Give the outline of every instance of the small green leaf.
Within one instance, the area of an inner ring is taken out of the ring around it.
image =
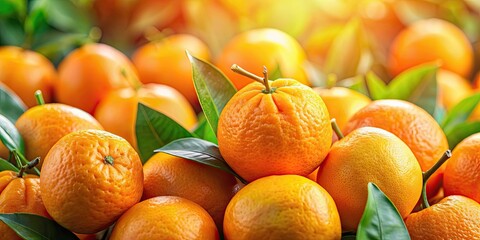
[[[139,102],[137,113],[135,128],[138,148],[140,157],[144,164],[154,153],[154,150],[163,146],[174,140],[187,137],[194,137],[191,133],[179,124],[167,116],[159,112],[140,103]]]
[[[4,159],[0,158],[0,171],[10,170],[13,171],[17,172],[20,170],[16,167],[11,163]]]
[[[475,133],[476,133],[480,132],[480,124],[479,120],[474,122],[465,122],[457,124],[445,131],[445,134],[447,138],[450,148],[453,149],[460,142],[467,137]]]
[[[16,128],[14,124],[7,119],[7,118],[0,114],[0,141],[11,151],[15,150],[15,149],[19,152],[24,155],[25,151],[24,142],[22,137]]]
[[[361,220],[358,227],[357,235],[357,239],[361,240],[366,239],[370,240],[373,239],[410,239],[410,237],[404,222],[398,211],[394,205],[382,191],[373,183],[369,182],[368,185],[368,197],[365,209]]]
[[[336,86],[343,87],[345,87],[361,93],[368,96],[368,92],[364,78],[362,75],[357,75],[357,76],[341,80],[336,82]]]
[[[203,118],[199,120],[198,124],[194,131],[194,133],[202,139],[209,141],[215,144],[218,144],[218,141],[216,136],[212,129],[208,123],[205,117],[203,117]]]
[[[26,108],[26,107],[22,101],[14,92],[3,85],[0,84],[0,106],[2,106],[0,109],[0,114],[4,116],[10,121],[14,124],[18,118],[25,112]]]
[[[207,120],[216,135],[216,133],[220,114],[224,107],[237,91],[234,86],[220,70],[211,64],[194,57],[187,52],[187,55],[192,65],[193,79],[194,85],[203,111],[207,119]]]
[[[34,35],[41,33],[48,29],[48,23],[46,17],[46,7],[48,3],[48,0],[37,0],[32,3],[32,6],[30,12],[26,18],[25,20],[25,24],[24,28],[25,32],[28,37],[33,38]],[[29,39],[30,42],[33,39]]]
[[[10,214],[0,214],[0,221],[2,221],[18,234],[18,235],[24,239],[35,240],[52,240],[56,239],[71,240],[78,240],[79,238],[74,234],[68,230],[64,228],[54,221],[50,219],[37,215],[25,213],[14,213]]]
[[[27,8],[27,4],[26,0],[0,0],[0,15],[1,17],[10,16],[16,16],[22,19],[25,17]]]
[[[275,80],[281,78],[283,78],[283,75],[281,71],[280,65],[277,62],[277,65],[275,69],[272,70],[274,71],[269,70],[268,77],[271,80]]]
[[[154,151],[157,152],[163,152],[175,156],[187,159],[194,161],[217,168],[232,174],[245,184],[247,182],[233,170],[226,162],[221,155],[219,149],[217,145],[207,141],[201,139],[193,138],[185,138],[183,139],[176,140]]]
[[[386,97],[388,93],[388,88],[384,81],[379,78],[375,73],[371,72],[369,72],[366,77],[366,82],[367,84],[370,97],[374,100],[382,99],[386,98]]]
[[[52,26],[63,31],[83,32],[87,32],[91,27],[90,20],[86,11],[81,6],[77,6],[73,0],[64,0],[60,1],[47,1],[47,4],[45,6],[45,13],[47,22]]]
[[[470,116],[477,106],[480,101],[480,93],[476,93],[464,99],[457,104],[449,111],[441,124],[442,129],[446,132],[449,131],[457,125],[462,123],[466,121]],[[450,94],[455,94],[454,92]]]

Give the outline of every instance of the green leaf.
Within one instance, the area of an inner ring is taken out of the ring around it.
[[[275,80],[281,78],[283,78],[283,75],[281,71],[280,64],[279,66],[278,62],[276,68],[272,71],[269,70],[268,77],[271,80]]]
[[[204,117],[200,119],[196,128],[195,127],[194,133],[202,139],[209,141],[215,144],[218,144],[218,141],[212,129],[208,123],[205,117]]]
[[[370,240],[373,239],[410,239],[410,237],[404,222],[398,211],[394,205],[382,191],[373,183],[369,182],[368,185],[368,197],[365,209],[357,230],[357,239],[361,240],[366,239]]]
[[[191,55],[187,51],[187,55],[192,65],[193,79],[194,84],[200,104],[208,122],[210,125],[214,133],[216,134],[220,114],[224,107],[237,91],[234,86],[220,70],[211,64],[203,61]]]
[[[25,153],[25,147],[23,139],[13,123],[8,120],[7,118],[0,114],[0,141],[11,151],[16,150],[22,154],[23,156]]]
[[[25,17],[27,9],[27,5],[26,0],[0,0],[0,17],[11,16],[18,16],[21,20]]]
[[[207,165],[217,168],[232,174],[245,184],[247,182],[233,170],[226,162],[221,155],[219,149],[217,145],[205,140],[194,138],[185,138],[183,139],[176,140],[154,151],[157,152],[163,152],[175,156],[198,162]]]
[[[480,93],[476,93],[464,99],[454,106],[447,114],[443,121],[440,125],[445,132],[449,131],[457,125],[465,122],[470,116],[477,106],[480,101]],[[454,92],[450,94],[455,94]]]
[[[341,87],[345,87],[361,93],[368,96],[368,92],[364,78],[362,75],[357,75],[357,76],[337,81],[335,85]]]
[[[26,107],[22,101],[14,92],[3,85],[0,84],[0,106],[2,106],[0,109],[0,114],[4,116],[8,119],[13,123],[25,112],[26,108]]]
[[[52,26],[63,31],[84,32],[88,32],[91,27],[91,22],[88,16],[87,11],[79,6],[72,0],[64,0],[60,1],[47,1],[47,4],[45,6],[45,14],[47,22]]]
[[[0,171],[10,170],[13,171],[17,172],[20,170],[16,167],[11,163],[4,159],[0,158]]]
[[[135,128],[138,148],[139,154],[142,161],[144,163],[154,154],[154,150],[163,146],[174,140],[187,137],[194,137],[191,133],[179,124],[167,116],[149,107],[139,103],[137,113]]]
[[[10,214],[0,214],[0,221],[2,221],[17,233],[21,237],[24,239],[35,240],[52,240],[56,239],[69,240],[78,240],[79,238],[74,234],[68,230],[64,228],[54,221],[50,219],[37,215],[25,213],[14,213]]]
[[[3,19],[0,18],[0,27],[1,31],[0,38],[0,44],[5,45],[9,45],[20,46],[24,43],[25,35],[23,29],[23,23],[16,19],[9,18]]]
[[[387,85],[374,73],[373,72],[369,72],[366,77],[366,82],[367,84],[370,97],[374,100],[383,99],[387,97],[388,91]]]
[[[479,120],[474,122],[465,122],[457,124],[450,128],[446,131],[445,132],[450,148],[453,149],[460,142],[467,137],[475,133],[476,133],[480,132],[480,124]]]

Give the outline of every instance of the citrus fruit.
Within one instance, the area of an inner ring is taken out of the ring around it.
[[[343,131],[347,134],[357,128],[368,126],[380,128],[388,131],[394,134],[407,144],[412,151],[424,172],[431,168],[449,147],[446,136],[434,118],[421,108],[409,102],[401,100],[376,100],[360,110],[354,115],[350,119]],[[429,197],[435,196],[442,184],[443,172],[445,167],[443,164],[430,178],[427,185],[427,192]]]
[[[469,82],[464,78],[457,74],[447,70],[439,69],[437,73],[437,77],[438,91],[439,97],[442,104],[447,110],[449,110],[458,103],[465,98],[473,94],[473,89]]]
[[[237,89],[241,89],[252,81],[252,80],[234,73],[230,70],[231,64],[236,64],[258,75],[262,75],[262,66],[266,66],[272,72],[279,70],[282,77],[293,78],[302,83],[308,84],[307,76],[303,68],[306,58],[306,54],[298,42],[294,38],[279,30],[268,28],[264,28],[246,31],[236,36],[229,41],[221,52],[216,61],[216,64],[223,72],[234,84]]]
[[[476,133],[466,138],[458,144],[452,152],[452,156],[446,164],[443,187],[446,195],[461,195],[466,196],[480,203],[480,133]]]
[[[407,69],[423,63],[440,60],[443,68],[458,74],[463,77],[468,77],[471,71],[473,64],[473,49],[466,35],[456,26],[446,21],[432,18],[417,21],[410,25],[400,32],[394,40],[390,48],[390,53],[388,63],[388,68],[391,74],[395,76]]]
[[[42,193],[42,199],[48,212],[57,223],[74,232],[83,234],[95,233],[108,227],[122,214],[141,199],[143,188],[143,177],[142,164],[138,155],[128,142],[122,138],[101,130],[81,130],[69,134],[62,138],[51,148],[44,161],[40,178],[40,186]]]
[[[295,175],[282,175],[280,176],[270,176],[258,179],[248,184],[235,195],[227,206],[224,223],[225,239],[341,239],[341,227],[340,220],[335,203],[327,191],[316,183],[304,177]]]
[[[173,87],[186,97],[191,104],[198,108],[199,104],[198,98],[193,84],[192,75],[192,67],[186,55],[186,49],[192,55],[203,60],[210,61],[210,51],[206,44],[196,37],[188,34],[175,34],[167,37],[163,39],[145,44],[137,49],[132,58],[134,64],[138,71],[140,79],[143,83],[158,83],[167,85]]]
[[[412,240],[421,239],[480,239],[480,203],[463,196],[454,196],[456,195],[446,197],[439,202],[419,212],[413,213],[405,219],[406,226]]]
[[[23,177],[19,177],[17,172],[9,171],[2,171],[0,174],[0,213],[10,213],[21,212],[34,214],[49,217],[49,215],[45,208],[40,195],[40,179],[35,175],[23,175]],[[22,239],[12,230],[8,226],[2,222],[0,222],[0,239],[18,240]]]
[[[351,132],[343,138],[333,144],[328,155],[321,165],[317,175],[317,182],[329,192],[337,206],[341,221],[343,231],[355,231],[361,219],[366,203],[368,195],[367,186],[369,182],[375,183],[396,206],[400,214],[404,218],[412,211],[420,197],[422,188],[422,171],[413,153],[403,141],[391,133],[379,128],[369,127],[362,127]]]
[[[81,109],[91,114],[93,114],[96,107],[100,100],[111,90],[134,85],[138,83],[138,77],[133,65],[127,57],[119,51],[107,45],[94,43],[85,45],[73,51],[59,64],[58,71],[58,79],[55,83],[56,99],[58,102],[67,104]]]
[[[226,162],[245,180],[251,181],[264,176],[283,174],[296,174],[306,176],[315,170],[327,155],[332,139],[332,131],[328,111],[320,96],[314,92],[311,88],[292,79],[277,79],[264,85],[257,82],[251,83],[236,93],[229,101],[220,114],[217,133],[219,149]]]
[[[67,105],[55,103],[40,105],[30,108],[20,116],[15,125],[25,142],[25,154],[27,159],[33,159],[40,156],[40,163],[38,167],[42,167],[45,157],[52,146],[61,138],[69,133],[80,130],[89,129],[103,129],[101,125],[89,114],[79,109]]]
[[[219,239],[219,235],[217,229],[213,220],[205,210],[195,203],[186,199],[174,196],[163,196],[147,199],[135,205],[122,215],[115,225],[110,240],[131,239],[145,240],[150,239],[193,239],[204,240],[215,239]]]
[[[124,138],[130,142],[132,146],[137,147],[135,128],[135,124],[137,116],[137,109],[139,102],[166,115],[174,120],[187,129],[191,129],[195,126],[197,121],[195,113],[192,107],[185,98],[176,90],[168,86],[159,84],[146,84],[137,89],[127,88],[123,88],[111,91],[103,98],[96,109],[94,116],[107,131],[118,135]]]
[[[222,227],[225,209],[228,203],[234,194],[234,188],[237,183],[234,176],[219,169],[196,162],[162,153],[156,153],[143,165],[144,177],[144,182],[143,199],[146,199],[158,196],[179,196],[190,200],[202,206],[211,215],[218,227]]]
[[[53,84],[57,76],[56,70],[51,62],[45,57],[39,53],[13,46],[4,46],[0,48],[0,82],[2,82],[16,93],[28,107],[36,106],[36,101],[34,94],[36,90],[41,90],[44,96],[44,100],[47,102],[51,102],[53,98]]]
[[[371,101],[368,97],[360,93],[350,89],[342,87],[335,87],[331,88],[314,88],[313,90],[320,95],[328,110],[330,118],[335,118],[338,125],[342,130],[350,118],[352,116],[359,110],[369,104]]]

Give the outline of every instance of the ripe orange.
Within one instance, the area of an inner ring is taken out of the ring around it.
[[[110,132],[118,135],[124,138],[132,144],[132,146],[137,147],[135,128],[138,102],[144,104],[168,116],[187,129],[192,129],[195,125],[197,121],[195,113],[192,107],[185,98],[177,91],[169,86],[158,84],[147,84],[135,90],[131,88],[123,88],[112,91],[105,96],[99,104],[95,112],[95,117],[105,129]]]
[[[367,184],[372,181],[384,192],[397,208],[402,217],[406,217],[412,211],[420,197],[422,188],[422,171],[413,153],[404,142],[393,134],[382,129],[370,127],[364,127],[355,130],[333,144],[328,156],[321,165],[318,173],[317,182],[329,192],[337,205],[342,224],[342,231],[356,230],[362,216],[368,196]]]
[[[144,184],[143,199],[146,199],[158,196],[178,196],[192,201],[203,207],[212,217],[218,228],[222,227],[225,210],[227,205],[234,194],[234,188],[237,183],[234,176],[219,169],[185,159],[173,156],[163,153],[158,153],[153,156],[145,163],[143,168],[144,174]]]
[[[307,84],[309,83],[305,72],[303,66],[306,60],[306,54],[298,42],[294,38],[279,30],[267,28],[251,30],[241,33],[230,40],[220,54],[216,61],[216,65],[220,68],[227,77],[233,82],[237,89],[241,89],[251,82],[251,79],[234,73],[230,70],[231,64],[236,64],[258,75],[262,75],[262,66],[266,66],[271,72],[278,68],[282,74],[282,77],[293,78],[302,83]]]
[[[394,40],[390,48],[390,54],[388,64],[388,68],[391,74],[395,76],[407,69],[423,63],[440,60],[442,64],[442,68],[452,71],[464,77],[468,77],[471,71],[473,64],[473,49],[466,35],[457,27],[451,23],[438,19],[426,19],[415,22],[400,32]]]
[[[0,213],[8,213],[23,212],[35,214],[50,218],[45,208],[40,195],[40,179],[35,175],[25,175],[22,177],[18,177],[18,173],[11,171],[2,171],[0,174]],[[12,230],[8,226],[2,222],[0,222],[0,239],[18,240],[22,239]]]
[[[253,181],[240,190],[232,199],[226,209],[224,224],[225,239],[341,239],[341,227],[340,220],[335,203],[327,191],[314,182],[304,177],[293,175],[282,175],[280,176],[269,176]]]
[[[315,170],[327,155],[332,139],[332,131],[328,111],[320,96],[310,88],[292,79],[278,79],[269,83],[270,91],[263,85],[257,82],[248,85],[236,93],[229,101],[221,113],[218,125],[218,141],[220,152],[229,165],[248,182],[265,176],[283,174],[296,174],[306,176]]]
[[[342,87],[334,87],[332,88],[314,88],[314,91],[320,95],[326,106],[330,115],[330,118],[335,118],[338,125],[342,130],[350,118],[352,116],[359,110],[369,104],[371,101],[368,97],[360,93],[350,89]]]
[[[122,214],[141,199],[143,188],[143,177],[142,164],[137,153],[126,140],[110,133],[100,130],[84,130],[71,133],[62,138],[51,148],[44,161],[40,178],[40,185],[42,193],[42,199],[48,212],[57,223],[76,233],[95,233],[108,227]]]
[[[467,97],[474,93],[469,81],[457,74],[447,70],[440,69],[437,73],[437,80],[439,97],[443,106],[448,110],[450,109],[462,100]]]
[[[468,137],[458,144],[453,151],[452,156],[447,162],[444,175],[444,184],[443,184],[445,195],[461,195],[466,196],[480,203],[480,133],[476,133]]]
[[[138,77],[133,65],[127,57],[119,51],[105,44],[87,44],[71,52],[60,64],[58,70],[59,77],[55,83],[56,97],[58,102],[67,104],[81,109],[91,114],[93,114],[96,107],[100,100],[111,90],[134,85],[138,83]]]
[[[344,133],[347,134],[358,128],[368,126],[380,128],[388,131],[394,134],[407,144],[414,154],[420,165],[422,170],[425,171],[432,167],[449,147],[446,137],[444,133],[436,121],[426,111],[415,105],[406,101],[398,100],[378,100],[371,103],[356,113],[349,121],[344,129]],[[445,166],[441,166],[430,178],[427,185],[427,192],[429,197],[435,196],[442,184],[443,173]]]
[[[53,98],[53,83],[57,77],[56,71],[52,63],[45,57],[39,53],[13,46],[0,47],[0,82],[2,82],[16,93],[28,107],[32,107],[36,105],[36,100],[33,93],[37,90],[42,91],[45,102],[51,102]]]
[[[131,239],[143,240],[158,239],[194,239],[202,240],[219,239],[219,235],[213,220],[204,209],[192,201],[182,198],[174,196],[162,196],[148,199],[135,205],[122,215],[115,225],[110,240]]]
[[[423,239],[427,240],[432,239],[480,239],[480,204],[464,196],[449,196],[428,208],[416,213],[413,213],[406,218],[405,222],[411,238],[412,240]]]
[[[191,104],[199,109],[199,103],[192,79],[192,67],[185,52],[187,49],[193,56],[207,61],[210,60],[210,51],[206,44],[196,37],[188,34],[175,34],[167,37],[158,41],[148,43],[138,48],[132,58],[134,64],[138,71],[140,79],[143,83],[158,83],[167,85],[173,87],[186,97]]]
[[[473,82],[473,86],[475,89],[479,89],[480,87],[480,71],[478,72],[477,73]]]
[[[69,133],[79,130],[88,129],[103,129],[101,125],[89,114],[81,110],[64,104],[53,103],[32,107],[20,116],[15,125],[22,136],[25,143],[25,151],[27,159],[33,159],[40,156],[40,163],[37,167],[41,168],[45,157],[52,146],[61,138]]]

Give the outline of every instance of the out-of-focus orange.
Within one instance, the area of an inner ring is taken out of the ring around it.
[[[60,64],[58,68],[58,79],[55,83],[56,99],[58,102],[67,104],[81,109],[91,114],[93,114],[96,107],[103,97],[108,94],[111,90],[131,86],[138,84],[138,78],[137,73],[133,65],[127,57],[119,51],[107,45],[94,43],[85,45],[71,52]]]
[[[437,80],[439,97],[443,106],[448,110],[449,110],[458,103],[465,98],[473,94],[472,86],[466,79],[457,74],[447,70],[439,69],[437,73]]]
[[[36,100],[34,94],[37,89],[42,91],[45,102],[51,102],[53,98],[53,85],[57,75],[56,71],[52,63],[45,57],[39,53],[13,46],[0,47],[0,82],[2,82],[17,94],[28,107],[32,107],[36,105]]]
[[[199,103],[192,79],[192,67],[186,55],[186,49],[192,55],[203,60],[210,61],[210,52],[208,47],[198,38],[192,35],[186,34],[178,34],[172,35],[160,40],[148,43],[137,49],[132,58],[134,64],[138,71],[140,79],[143,83],[157,83],[171,86],[183,94],[194,107],[199,108]]]
[[[144,104],[166,115],[174,120],[187,129],[192,129],[197,122],[197,118],[193,109],[184,96],[180,94],[177,90],[165,85],[157,84],[145,84],[138,89],[124,88],[112,91],[105,96],[98,106],[95,112],[95,117],[106,130],[124,138],[132,144],[132,146],[137,147],[137,143],[135,131],[135,124],[136,120],[138,103]]]

